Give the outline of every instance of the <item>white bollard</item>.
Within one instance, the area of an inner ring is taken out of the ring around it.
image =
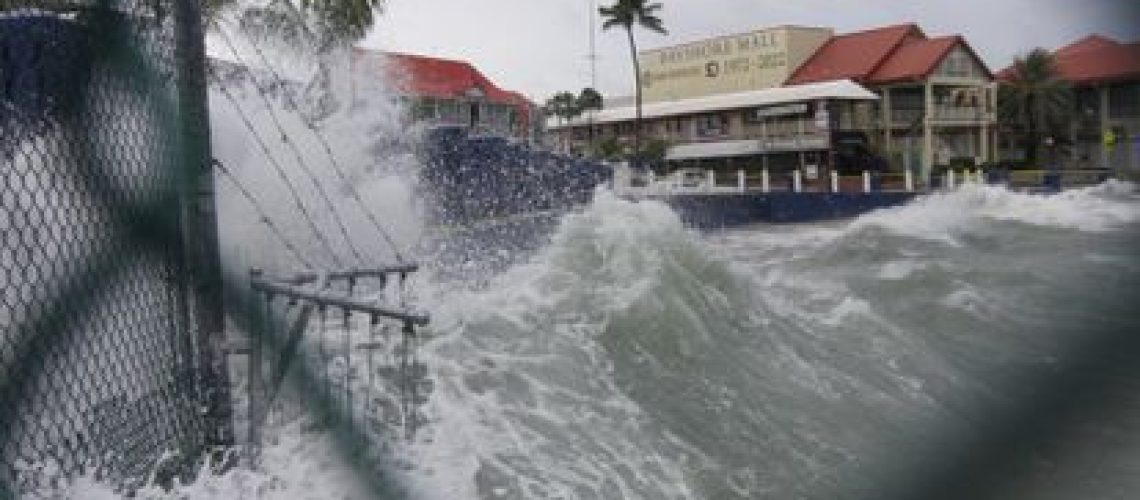
[[[986,184],[985,175],[984,169],[980,168],[977,171],[977,175],[978,183],[983,185]]]
[[[746,190],[746,183],[745,170],[741,169],[737,171],[737,183],[738,191],[743,192]]]
[[[863,188],[863,193],[871,193],[871,180],[870,173],[865,170],[862,172]]]
[[[707,181],[707,191],[714,191],[716,187],[716,179],[715,170],[710,169],[706,171]]]
[[[910,169],[908,168],[904,170],[904,182],[905,188],[907,192],[913,192],[914,190],[913,175]]]
[[[646,174],[646,190],[651,193],[657,191],[659,188],[656,183],[656,178],[654,170],[649,170]]]
[[[956,184],[956,180],[955,171],[951,170],[948,170],[947,175],[947,187],[952,190]]]
[[[838,173],[834,169],[830,170],[831,192],[838,192],[839,190]]]
[[[793,171],[793,192],[801,192],[802,188],[801,173],[799,169]]]
[[[768,193],[770,190],[770,180],[769,171],[766,167],[762,171],[762,177],[761,182],[762,180],[761,188],[763,193]]]

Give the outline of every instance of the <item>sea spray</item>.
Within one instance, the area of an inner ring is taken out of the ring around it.
[[[1140,195],[1133,185],[1116,183],[1052,196],[1027,195],[996,188],[971,188],[920,197],[914,203],[846,221],[796,225],[761,225],[704,235],[684,228],[666,206],[652,202],[628,203],[602,191],[591,205],[562,219],[547,246],[475,289],[431,281],[418,284],[435,318],[422,352],[435,387],[424,408],[429,421],[401,453],[408,498],[743,499],[768,498],[876,498],[901,491],[897,485],[955,465],[982,431],[1042,389],[1037,384],[1063,365],[1086,334],[1118,327],[1134,332],[1140,324],[1128,300],[1140,286],[1140,267],[1136,260]],[[1125,498],[1139,487],[1135,473],[1140,446],[1134,391],[1124,393],[1116,411],[1092,414],[1070,432],[1038,435],[1044,445],[1009,471],[1004,498]],[[319,452],[326,437],[319,431],[286,424],[263,469],[208,476],[178,491],[189,498],[303,497],[317,491],[341,498],[359,495],[338,479],[334,448]],[[1135,379],[1134,371],[1099,373],[1093,361],[1091,376],[1112,384]],[[954,209],[952,221],[920,215]],[[1023,422],[1029,429],[1048,414]]]

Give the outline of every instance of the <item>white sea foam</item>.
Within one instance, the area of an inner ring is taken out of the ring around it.
[[[674,213],[658,203],[630,203],[603,191],[584,212],[567,216],[555,234],[552,244],[531,260],[503,273],[485,291],[438,295],[433,317],[439,336],[425,347],[425,361],[431,367],[437,390],[428,405],[430,438],[416,443],[413,452],[423,467],[413,471],[415,490],[425,498],[692,498],[677,458],[683,454],[676,441],[647,425],[648,415],[617,388],[609,356],[599,342],[608,315],[644,298],[672,254],[691,241]]]
[[[954,243],[956,235],[988,220],[1010,221],[1046,227],[1084,231],[1103,232],[1140,221],[1140,193],[1134,183],[1111,181],[1097,186],[1069,190],[1056,194],[1032,194],[1015,192],[999,186],[965,185],[954,190],[920,196],[906,205],[871,212],[854,220],[849,228],[856,230],[871,227],[882,227],[902,235]]]

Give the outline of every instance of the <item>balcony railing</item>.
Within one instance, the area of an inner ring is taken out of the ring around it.
[[[895,126],[904,125],[909,125],[921,119],[925,110],[921,109],[893,109],[891,112],[891,118],[892,122]]]
[[[981,107],[963,106],[935,106],[932,119],[938,121],[981,121],[987,117],[987,113]]]

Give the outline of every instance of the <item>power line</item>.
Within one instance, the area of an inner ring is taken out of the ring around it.
[[[300,120],[311,132],[321,145],[325,154],[329,159],[331,167],[352,198],[369,221],[390,247],[397,261],[403,263],[405,259],[390,234],[383,226],[377,217],[368,207],[347,177],[331,146],[316,124],[298,111],[297,115]],[[249,45],[253,50],[267,70],[273,77],[277,85],[284,88],[287,83],[273,67],[268,58],[255,41],[250,40]],[[301,109],[289,92],[285,91],[283,95],[292,109]],[[223,28],[216,19],[213,24],[219,31],[225,33]]]
[[[277,238],[290,252],[294,258],[307,268],[311,270],[315,268],[303,255],[291,241],[285,237],[283,232],[273,221],[268,215],[264,208],[252,194],[245,187],[224,165],[220,160],[213,159],[212,164],[220,172],[233,184],[254,209],[257,213],[262,223],[266,225]]]
[[[285,184],[290,193],[294,203],[323,247],[332,258],[334,264],[339,267],[344,267],[343,263],[303,203],[299,194],[279,163],[272,154],[270,149],[257,131],[252,122],[238,103],[236,99],[217,75],[211,68],[206,71],[217,84],[219,90],[230,103],[239,116],[241,120],[259,146],[275,172]]]
[[[336,210],[335,205],[323,185],[308,166],[296,145],[289,137],[284,127],[280,121],[270,101],[261,90],[257,88],[257,92],[269,113],[271,120],[279,132],[282,142],[288,145],[299,167],[306,175],[318,191],[331,213],[344,239],[358,262],[364,264],[364,258],[353,242],[345,225]],[[247,64],[242,60],[233,42],[219,25],[219,32],[224,42],[234,54],[239,65],[243,67],[250,78],[254,80],[254,75]]]

